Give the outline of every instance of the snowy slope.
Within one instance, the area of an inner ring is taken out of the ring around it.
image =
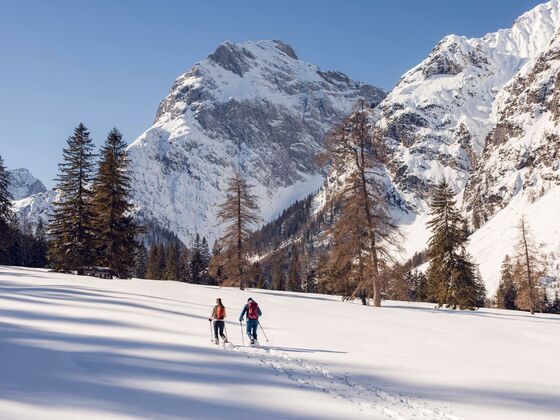
[[[549,45],[534,62],[524,68],[499,94],[496,107],[497,123],[488,136],[486,146],[478,168],[469,180],[466,191],[466,200],[469,206],[478,208],[479,212],[485,215],[491,215],[508,204],[510,200],[518,194],[522,194],[533,199],[544,194],[551,188],[560,184],[560,32],[557,32]]]
[[[46,223],[53,209],[53,201],[56,201],[57,197],[57,192],[54,190],[49,190],[47,191],[38,193],[22,199],[13,201],[13,209],[17,214],[20,220],[25,220],[35,225],[40,219],[45,223]]]
[[[506,255],[514,256],[514,249],[519,233],[517,227],[522,216],[524,216],[540,253],[548,275],[560,279],[560,271],[558,265],[560,258],[560,224],[558,220],[558,211],[560,207],[560,186],[554,186],[541,197],[534,199],[518,193],[508,204],[505,208],[497,212],[485,223],[469,237],[469,243],[467,249],[479,266],[480,272],[487,288],[488,296],[494,296],[498,286],[502,261]],[[408,240],[408,246],[404,258],[410,258],[416,252],[425,249],[431,231],[425,226],[430,217],[425,214],[414,219],[413,223],[400,225]]]
[[[28,169],[22,168],[8,170],[9,181],[9,185],[8,189],[14,200],[20,200],[42,192],[46,192],[47,190],[43,183],[32,175]]]
[[[12,419],[184,418],[203,419],[243,419],[250,418],[289,419],[555,419],[560,409],[560,367],[557,362],[560,343],[557,332],[560,317],[493,310],[471,312],[436,310],[429,305],[388,302],[380,310],[340,301],[336,297],[253,290],[242,291],[161,281],[108,280],[49,273],[42,270],[0,267],[0,388],[0,417]],[[229,310],[228,334],[236,345],[241,344],[237,314],[249,295],[258,300],[263,311],[262,322],[271,343],[270,351],[245,348],[221,349],[209,343],[209,324],[207,317],[216,296],[221,296]]]
[[[324,134],[362,99],[375,105],[386,95],[382,90],[351,80],[340,72],[323,72],[316,66],[299,59],[291,47],[279,41],[259,41],[236,44],[225,41],[213,53],[175,81],[169,94],[161,103],[154,124],[129,147],[136,201],[141,214],[156,220],[165,227],[177,233],[181,239],[190,242],[195,231],[214,239],[219,231],[216,225],[216,203],[223,201],[225,181],[236,170],[242,171],[255,186],[265,221],[269,220],[297,199],[316,191],[322,183],[323,174],[315,162],[315,156],[322,148]]]
[[[482,275],[486,282],[489,294],[493,295],[497,288],[500,276],[500,266],[505,255],[513,255],[514,247],[519,234],[517,227],[522,216],[525,216],[533,238],[537,243],[539,252],[550,256],[557,261],[560,257],[560,225],[558,218],[560,207],[560,186],[555,186],[542,197],[532,202],[525,196],[520,194],[515,196],[507,206],[496,214],[470,237],[469,250],[479,264]],[[552,276],[560,273],[552,272]]]

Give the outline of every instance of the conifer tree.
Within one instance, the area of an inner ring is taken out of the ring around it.
[[[135,256],[138,247],[137,238],[138,228],[134,222],[131,213],[132,208],[130,178],[128,174],[129,161],[127,159],[126,144],[123,140],[120,132],[115,127],[109,133],[100,154],[100,160],[98,170],[93,189],[93,198],[95,237],[98,265],[109,267],[118,278],[126,278],[131,276],[133,271]]]
[[[164,279],[178,281],[181,275],[180,272],[180,249],[179,245],[176,241],[172,241],[168,244],[165,261]]]
[[[14,239],[14,232],[12,227],[14,215],[12,211],[12,206],[11,201],[13,198],[8,188],[9,186],[9,174],[0,155],[0,264],[11,264],[10,245]]]
[[[166,248],[164,244],[165,243],[159,243],[158,246],[158,250],[157,254],[158,258],[157,262],[157,271],[159,275],[157,279],[161,280],[165,279],[165,271],[167,256]]]
[[[305,278],[305,281],[303,287],[303,291],[307,293],[316,293],[317,281],[317,271],[313,268],[308,271],[308,272]]]
[[[145,278],[154,280],[157,279],[157,272],[158,248],[156,243],[152,243],[148,252],[147,261],[146,273]]]
[[[413,288],[413,300],[419,302],[424,302],[429,300],[429,295],[428,291],[427,278],[425,274],[419,270],[415,270],[412,274],[412,280],[414,285]]]
[[[213,245],[212,251],[212,255],[210,259],[209,266],[209,276],[212,284],[216,284],[220,285],[224,282],[225,278],[224,279],[223,259],[222,248],[218,241],[216,240]]]
[[[207,237],[202,237],[201,244],[200,242],[200,247],[201,257],[205,268],[207,268],[211,257],[208,242],[206,238]]]
[[[138,251],[136,255],[135,272],[135,276],[140,279],[146,278],[147,272],[148,257],[148,253],[144,244],[139,244]]]
[[[479,269],[478,266],[474,265],[476,267],[475,274],[475,282],[476,292],[475,307],[484,307],[486,304],[487,290]]]
[[[192,254],[190,264],[190,271],[191,281],[195,284],[206,284],[208,277],[208,257],[207,242],[205,238],[201,238],[198,232],[195,236],[195,238],[192,249]]]
[[[413,272],[407,270],[405,266],[401,264],[395,264],[389,271],[387,274],[386,289],[386,298],[391,300],[408,301],[412,301],[414,297],[415,278]]]
[[[271,270],[270,288],[274,290],[285,290],[285,278],[284,269],[282,265],[282,259],[280,253],[276,252],[273,257],[272,261]]]
[[[68,271],[75,270],[82,275],[84,267],[91,266],[95,261],[94,220],[91,186],[93,180],[94,158],[93,150],[94,146],[88,130],[81,122],[72,135],[67,139],[67,145],[63,150],[63,161],[59,165],[59,171],[55,189],[58,193],[57,199],[53,202],[54,207],[49,226],[49,235],[51,239],[49,243],[49,256],[53,269],[57,271]]]
[[[244,289],[251,266],[248,258],[247,241],[251,228],[261,221],[258,211],[257,197],[252,194],[252,187],[237,171],[227,182],[225,201],[219,204],[218,221],[224,228],[224,234],[221,239],[224,250],[223,268],[229,283],[237,285],[240,289]]]
[[[260,289],[264,289],[265,287],[265,278],[259,261],[256,261],[253,265],[253,270],[254,276],[253,274],[254,279],[252,287],[254,287]]]
[[[537,311],[543,309],[543,292],[539,287],[538,283],[539,279],[542,274],[541,263],[538,258],[538,252],[530,231],[530,229],[524,217],[521,217],[518,227],[518,239],[516,245],[516,259],[518,265],[515,278],[517,287],[516,306],[520,309],[530,311],[532,315]]]
[[[13,264],[20,266],[32,267],[34,266],[33,259],[33,245],[35,241],[31,224],[25,216],[15,225],[13,227],[14,232],[16,232],[16,245],[17,251],[14,252]]]
[[[353,289],[350,297],[360,296],[365,305],[365,294],[367,290],[371,291],[374,306],[380,306],[383,280],[383,269],[394,263],[394,255],[398,248],[398,241],[400,234],[390,215],[382,181],[382,164],[385,157],[382,147],[373,147],[371,126],[368,122],[368,115],[362,103],[362,108],[343,121],[328,137],[326,159],[337,173],[346,175],[343,184],[331,198],[331,205],[342,208],[330,230],[332,239],[329,262],[331,276],[326,277],[339,283],[336,288],[344,290],[349,288]]]
[[[341,217],[337,221],[332,233],[328,260],[324,275],[327,284],[325,284],[329,293],[341,295],[345,299],[359,298],[363,305],[367,305],[367,289],[368,279],[374,275],[372,271],[373,266],[366,257],[364,249],[368,249],[367,234],[367,230],[364,225],[352,222],[346,224]],[[343,213],[344,216],[350,215]]]
[[[302,280],[301,267],[300,254],[297,245],[293,244],[291,248],[290,255],[290,259],[286,289],[289,291],[293,291],[297,292],[301,291]]]
[[[467,241],[463,228],[463,219],[455,205],[454,193],[444,179],[437,187],[431,203],[431,219],[428,223],[428,227],[433,231],[429,243],[429,254],[431,258],[427,274],[429,295],[430,299],[435,301],[438,305],[454,309],[475,309],[482,293],[480,289],[481,283],[476,279],[475,267],[465,249]]]
[[[556,314],[560,314],[560,295],[558,291],[559,290],[556,290],[554,298],[551,304],[548,309],[548,312]]]
[[[165,270],[165,264],[166,258],[164,245],[161,243],[155,243],[151,245],[150,250],[148,254],[148,258],[146,276],[149,279],[159,280],[163,279],[164,274]]]
[[[47,248],[48,248],[46,236],[46,231],[44,223],[42,218],[39,218],[35,229],[33,247],[32,245],[33,265],[35,267],[47,267]]]
[[[190,271],[189,266],[190,260],[190,256],[189,249],[184,245],[180,247],[180,252],[178,266],[178,281],[185,282],[191,282]]]
[[[501,276],[496,295],[496,304],[498,308],[505,309],[516,309],[516,305],[515,303],[517,296],[517,291],[514,278],[513,268],[510,257],[506,254],[502,263],[501,272]]]

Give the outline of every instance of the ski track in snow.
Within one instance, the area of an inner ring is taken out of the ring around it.
[[[249,347],[232,345],[234,346],[222,348],[245,353],[250,358],[255,359],[262,365],[272,368],[280,375],[285,376],[299,386],[321,391],[330,394],[335,398],[339,398],[354,406],[361,411],[371,412],[389,419],[404,420],[410,419],[429,420],[463,420],[454,414],[448,407],[430,407],[425,403],[404,394],[389,393],[376,386],[357,382],[347,375],[334,373],[319,363],[291,356],[285,351],[277,350],[272,347]]]

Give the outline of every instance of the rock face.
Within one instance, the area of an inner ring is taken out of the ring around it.
[[[40,218],[44,223],[47,223],[53,207],[53,201],[56,201],[57,197],[57,192],[53,190],[48,190],[22,199],[13,201],[13,207],[18,216],[20,221],[25,221],[33,225],[36,225]]]
[[[20,200],[42,192],[46,192],[47,190],[43,183],[32,175],[29,170],[22,168],[11,170],[9,170],[9,185],[8,190],[12,195],[14,200]]]
[[[425,60],[405,74],[394,89],[374,111],[372,117],[376,128],[384,138],[392,156],[388,169],[396,185],[411,206],[421,212],[434,184],[445,177],[458,193],[464,188],[471,175],[475,172],[486,146],[488,134],[493,131],[499,134],[501,129],[495,130],[498,112],[503,101],[501,92],[505,85],[512,91],[511,82],[547,49],[560,23],[559,2],[555,0],[538,6],[517,19],[511,28],[497,31],[480,38],[469,38],[453,35],[448,36],[439,43]]]
[[[340,72],[322,72],[318,67],[300,60],[291,47],[279,41],[261,41],[236,44],[225,42],[210,55],[176,80],[169,94],[160,105],[153,125],[129,147],[136,201],[140,215],[156,220],[166,228],[176,232],[182,240],[190,241],[195,231],[213,239],[218,231],[215,220],[216,204],[224,198],[225,179],[236,170],[242,171],[254,185],[266,220],[274,216],[294,201],[318,189],[323,180],[321,168],[315,163],[315,156],[323,148],[323,137],[330,128],[352,110],[361,99],[375,106],[386,96],[383,90],[351,80]]]
[[[478,168],[468,182],[465,194],[465,199],[469,208],[477,208],[485,219],[507,205],[516,194],[523,193],[532,201],[543,195],[555,185],[560,185],[560,32],[557,32],[550,44],[535,60],[527,65],[509,82],[498,96],[496,103],[497,122],[487,137],[485,149]]]

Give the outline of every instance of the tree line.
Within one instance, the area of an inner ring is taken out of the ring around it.
[[[557,290],[553,299],[550,298],[545,287],[540,284],[540,279],[544,277],[546,273],[545,269],[546,265],[537,247],[526,219],[522,217],[519,222],[518,229],[518,237],[513,256],[506,255],[502,261],[500,279],[494,304],[500,309],[514,309],[528,311],[532,313],[539,312],[560,313],[560,295]]]
[[[326,151],[320,158],[335,174],[322,210],[312,218],[312,197],[297,202],[284,211],[278,220],[254,231],[261,221],[257,197],[240,169],[225,180],[225,199],[217,206],[217,219],[223,233],[214,243],[211,252],[206,238],[196,234],[190,249],[171,233],[165,233],[163,241],[151,236],[147,249],[139,238],[144,231],[134,219],[125,142],[117,129],[111,130],[98,156],[93,153],[94,146],[87,128],[81,123],[68,138],[54,189],[59,192],[47,227],[40,222],[35,229],[16,219],[11,209],[7,173],[0,158],[0,239],[0,262],[33,266],[48,266],[57,271],[87,274],[94,267],[106,267],[115,276],[179,281],[211,285],[266,288],[278,290],[342,295],[344,299],[358,299],[365,305],[380,306],[382,299],[434,302],[441,307],[472,310],[491,303],[486,300],[486,290],[477,267],[466,250],[470,233],[467,222],[456,206],[454,193],[445,180],[435,187],[430,204],[430,218],[428,225],[432,233],[427,248],[403,264],[398,262],[403,236],[393,219],[384,185],[384,169],[387,153],[368,122],[368,112],[363,106],[333,129],[326,139]],[[522,219],[519,228],[519,239],[514,258],[505,258],[495,304],[500,308],[536,311],[560,311],[558,294],[552,302],[538,282],[544,273],[526,221]],[[425,270],[416,269],[421,264],[428,264]]]
[[[209,274],[210,254],[206,238],[196,234],[194,242],[190,250],[178,239],[171,240],[166,243],[162,242],[158,242],[152,243],[148,251],[144,245],[141,245],[136,259],[135,274],[137,278],[143,278],[158,280],[170,280],[186,282],[197,284],[205,284],[214,285],[218,283]]]

